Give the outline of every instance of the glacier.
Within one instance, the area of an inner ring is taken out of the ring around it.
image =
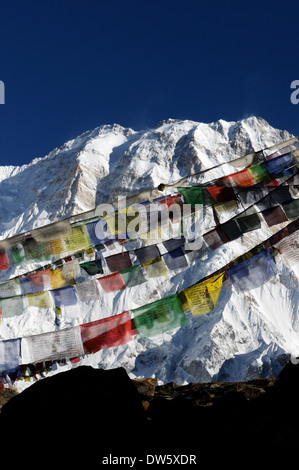
[[[211,123],[201,123],[188,120],[168,119],[160,123],[154,128],[141,131],[125,128],[118,124],[100,126],[83,134],[55,149],[45,156],[19,167],[9,166],[0,168],[0,240],[94,209],[102,203],[115,201],[119,196],[130,196],[163,183],[175,182],[188,175],[211,168],[200,176],[200,183],[237,171],[229,162],[254,151],[258,151],[294,137],[288,131],[276,129],[260,117],[252,116],[235,122],[218,121]],[[195,382],[228,381],[243,381],[258,377],[277,376],[290,355],[299,356],[299,264],[290,266],[284,258],[277,257],[278,275],[261,287],[248,292],[237,293],[232,285],[223,289],[213,313],[194,318],[189,314],[187,325],[149,339],[134,336],[132,341],[122,346],[106,349],[82,358],[79,364],[107,369],[123,366],[131,378],[154,377],[161,383],[173,382],[179,385]],[[188,287],[266,239],[279,229],[262,223],[261,228],[221,247],[199,261],[191,262],[186,268],[170,273],[162,279],[153,278],[141,285],[115,293],[107,293],[95,301],[85,302],[84,307],[69,306],[64,309],[61,328],[82,324],[141,306]],[[54,330],[53,315],[46,309],[28,308],[21,316],[1,319],[0,338],[7,339],[32,335]],[[65,365],[56,365],[50,374],[54,374],[75,366],[66,361]],[[16,381],[14,386],[19,390],[29,386],[32,382]],[[22,273],[17,267],[9,271],[9,277]],[[210,222],[208,213],[204,223],[207,228]],[[8,279],[2,271],[0,283]]]

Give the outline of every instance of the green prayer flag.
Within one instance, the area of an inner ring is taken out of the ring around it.
[[[22,314],[24,309],[23,304],[23,297],[21,296],[17,296],[9,298],[1,299],[0,298],[0,303],[1,317],[4,318],[8,318],[18,316]]]
[[[142,283],[146,282],[146,280],[142,271],[141,265],[137,265],[123,270],[119,272],[126,287],[131,287],[142,284]]]
[[[174,294],[172,295],[136,309],[132,310],[134,317],[134,322],[139,334],[145,337],[150,337],[184,325],[187,323],[187,319],[184,313],[180,299],[179,294]]]
[[[288,219],[294,219],[298,217],[299,215],[299,199],[296,199],[286,204],[282,204],[282,207]]]
[[[12,247],[11,248],[11,253],[15,264],[21,264],[26,258],[24,249],[22,244],[20,242]]]
[[[258,163],[260,164],[253,165],[248,168],[249,171],[252,177],[255,181],[257,183],[262,181],[264,182],[268,182],[272,179],[268,173],[266,165],[263,163]]]
[[[186,202],[186,203],[191,205],[191,207],[195,207],[196,204],[202,204],[203,206],[203,199],[202,188],[200,187],[177,187],[178,191],[183,195]]]
[[[45,242],[38,242],[33,239],[34,238],[28,238],[30,239],[26,239],[23,245],[24,250],[26,259],[29,260],[33,259],[36,262],[49,260],[52,256],[49,243]]]

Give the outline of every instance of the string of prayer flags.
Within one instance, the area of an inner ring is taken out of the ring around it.
[[[120,290],[125,289],[125,285],[122,279],[120,274],[117,272],[111,274],[97,279],[99,282],[103,290],[108,293]]]
[[[167,297],[138,308],[132,310],[135,327],[140,335],[146,337],[150,337],[184,325],[188,322],[183,310],[180,299],[178,294],[174,294]]]
[[[236,290],[239,291],[246,291],[260,287],[277,274],[277,269],[276,264],[268,249],[262,249],[259,253],[244,261],[228,269],[227,273]]]
[[[148,261],[141,263],[144,268],[148,277],[150,278],[161,277],[167,276],[168,272],[168,271],[162,258],[161,259],[161,256],[155,258]]]
[[[21,348],[22,350],[22,362],[32,364],[39,362],[53,360],[77,357],[83,355],[84,351],[80,331],[80,326],[63,329],[22,338]]]
[[[200,282],[189,288],[183,290],[183,293],[186,297],[188,306],[193,316],[198,316],[209,313],[214,310],[220,294],[223,282],[224,272],[223,273],[213,276],[204,281]]]
[[[132,322],[128,311],[119,314],[108,318],[106,318],[81,325],[80,324],[81,336],[85,354],[95,353],[99,350],[122,345],[128,342],[132,339]]]
[[[119,273],[126,287],[133,287],[137,285],[139,285],[145,282],[146,282],[146,278],[144,276],[141,265],[136,265],[131,267],[124,270],[121,270]]]

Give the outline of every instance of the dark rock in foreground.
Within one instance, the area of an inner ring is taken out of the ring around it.
[[[299,415],[299,366],[287,364],[277,379],[259,379],[244,383],[191,384],[183,387],[168,384],[159,387],[154,379],[131,381],[123,368],[106,371],[84,366],[41,380],[10,400],[3,406],[0,421],[2,432],[2,450],[7,449],[18,441],[19,446],[41,452],[52,446],[58,446],[74,458],[87,451],[89,457],[96,458],[100,465],[103,456],[137,456],[135,466],[143,464],[146,454],[191,454],[197,456],[197,462],[219,463],[234,459],[241,454],[244,462],[264,459],[268,462],[280,456],[286,457],[292,450],[295,454],[299,437],[298,419]]]

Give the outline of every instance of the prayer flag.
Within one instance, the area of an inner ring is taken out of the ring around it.
[[[169,252],[183,246],[186,242],[185,236],[184,238],[183,236],[179,238],[168,239],[170,240],[163,241],[163,245],[165,249]]]
[[[225,233],[220,227],[216,227],[216,228],[204,234],[203,237],[205,241],[210,248],[214,250],[226,243],[230,241],[229,239]]]
[[[221,229],[222,229],[230,241],[234,240],[242,236],[244,234],[243,233],[237,221],[238,220],[229,220],[221,225]]]
[[[125,285],[119,273],[116,272],[111,274],[97,279],[105,292],[111,292],[120,290],[125,289]]]
[[[158,257],[153,259],[145,262],[143,263],[142,264],[146,272],[147,277],[151,278],[160,277],[166,276],[168,273],[168,271],[163,260],[162,260],[161,256]]]
[[[74,305],[77,303],[77,299],[74,287],[70,286],[66,287],[65,287],[54,290],[51,290],[54,301],[55,306],[62,307],[60,306],[65,306]]]
[[[184,325],[187,323],[187,319],[184,314],[180,299],[177,293],[149,304],[132,310],[134,317],[134,323],[137,330],[140,335],[146,337],[150,337]]]
[[[21,296],[15,296],[15,297],[0,299],[0,304],[1,314],[2,318],[8,318],[21,315],[22,314],[24,309],[23,306],[23,297]]]
[[[275,246],[286,258],[290,264],[291,265],[293,265],[299,263],[299,234],[298,229],[297,231],[293,233],[289,236],[277,243]]]
[[[124,253],[120,253],[106,257],[105,260],[110,271],[113,272],[118,272],[118,271],[126,269],[132,266],[130,255],[128,252],[122,252]]]
[[[16,278],[8,281],[2,284],[0,284],[0,298],[13,297],[22,294],[20,282],[18,278]]]
[[[196,204],[200,204],[203,205],[203,199],[202,188],[200,187],[177,187],[177,189],[184,197],[186,203],[191,205],[191,207],[195,207]]]
[[[250,166],[248,170],[252,178],[254,179],[255,183],[258,183],[262,181],[264,182],[268,182],[272,179],[271,178],[267,170],[265,163],[258,163],[258,164]]]
[[[102,263],[100,259],[96,259],[96,260],[83,263],[80,264],[80,267],[85,271],[91,276],[98,274],[103,274],[103,270]]]
[[[25,261],[26,258],[24,249],[22,243],[17,243],[17,244],[11,247],[11,253],[15,264],[20,264]]]
[[[261,286],[277,274],[277,267],[268,250],[264,249],[257,254],[253,256],[249,259],[232,267],[227,271],[232,283],[237,291],[247,291]]]
[[[185,267],[189,265],[188,264],[182,248],[181,247],[177,247],[177,248],[163,255],[163,259],[168,269],[173,270],[180,269]]]
[[[141,266],[142,265],[137,265],[121,271],[119,273],[126,287],[131,287],[142,284],[142,283],[146,282]]]
[[[235,192],[233,188],[228,187],[214,186],[209,186],[211,187],[202,188],[205,189],[209,193],[212,198],[213,202],[213,204],[216,203],[226,202],[228,201],[235,200],[236,198]]]
[[[278,206],[261,212],[268,226],[270,227],[274,225],[282,223],[289,220],[288,219],[285,213],[280,206]]]
[[[45,270],[39,271],[32,273],[27,276],[23,276],[19,278],[19,280],[22,291],[23,294],[32,293],[43,292],[41,291],[47,290],[51,288],[51,272],[49,268]]]
[[[19,366],[20,360],[20,352],[21,340],[19,339],[0,340],[0,372],[3,372],[12,370]]]
[[[297,167],[298,163],[291,153],[286,153],[288,154],[282,155],[267,161],[265,165],[266,165],[267,170],[271,175],[274,178],[285,176],[290,176],[298,171]]]
[[[132,324],[129,313],[127,311],[120,314],[110,317],[84,324],[80,325],[81,335],[85,354],[95,353],[99,350],[122,345],[128,342],[132,339]]]
[[[261,221],[258,213],[254,213],[252,214],[244,215],[236,218],[236,219],[241,230],[244,233],[254,230],[259,229],[261,226]]]
[[[83,355],[84,351],[80,331],[80,326],[69,328],[22,338],[22,363],[33,363],[77,357]]]
[[[78,299],[82,302],[86,302],[90,300],[95,300],[99,298],[99,295],[98,284],[97,280],[90,280],[88,281],[76,284],[75,288]]]
[[[193,316],[198,316],[209,313],[215,308],[222,286],[223,281],[224,273],[222,273],[211,277],[204,281],[200,282],[189,288],[182,290],[185,295],[191,312]]]
[[[5,249],[0,249],[0,271],[4,271],[8,269],[8,263],[6,255],[6,253]]]
[[[28,301],[29,306],[41,308],[51,308],[52,306],[51,297],[49,291],[45,291],[45,292],[32,293],[26,294]]]
[[[160,256],[160,252],[157,246],[153,245],[149,246],[148,246],[137,249],[134,252],[139,262],[142,263],[149,261]]]
[[[33,260],[37,262],[49,260],[51,257],[51,251],[50,246],[48,242],[38,242],[32,238],[26,238],[23,244],[25,255],[27,261]]]
[[[52,289],[56,289],[68,286],[75,283],[75,280],[71,281],[64,278],[62,269],[60,268],[56,269],[51,269],[50,273],[51,279],[51,285]]]
[[[248,169],[245,169],[240,171],[223,177],[222,179],[220,180],[226,183],[226,185],[245,187],[251,186],[255,184],[255,182],[250,173]]]
[[[89,242],[86,231],[85,230],[85,226],[83,224],[72,227],[71,234],[63,237],[63,241],[65,245],[67,253],[68,252],[75,252],[89,247]]]
[[[284,204],[282,204],[282,207],[286,215],[289,220],[292,219],[297,218],[299,215],[299,199],[296,199],[291,202]]]

